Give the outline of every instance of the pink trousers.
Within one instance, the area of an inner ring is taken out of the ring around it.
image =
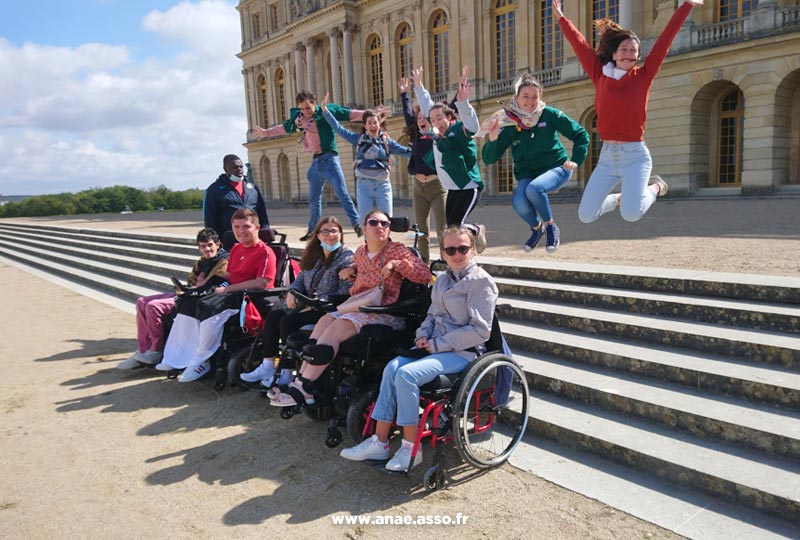
[[[162,352],[164,346],[163,317],[175,308],[174,293],[163,293],[139,298],[136,303],[137,323],[137,339],[139,352],[154,351]]]

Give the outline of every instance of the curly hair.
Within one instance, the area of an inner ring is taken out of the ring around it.
[[[636,43],[639,51],[639,55],[641,55],[641,42],[639,38],[633,31],[624,29],[618,24],[612,20],[606,18],[594,22],[598,37],[596,53],[602,63],[605,64],[613,60],[613,55],[624,40],[631,39]]]
[[[514,85],[515,89],[515,96],[519,96],[521,90],[526,87],[534,87],[538,89],[541,94],[543,89],[542,85],[538,79],[532,74],[527,72],[521,74],[517,80]]]

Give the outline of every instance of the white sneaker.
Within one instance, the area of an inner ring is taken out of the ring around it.
[[[155,369],[159,371],[171,371],[177,369],[178,369],[166,363],[163,360],[155,366]]]
[[[255,383],[260,381],[264,381],[270,384],[275,373],[274,360],[269,359],[264,361],[255,369],[250,372],[242,373],[240,375],[241,380],[250,383]]]
[[[129,370],[137,368],[141,365],[139,359],[140,355],[141,354],[137,352],[125,359],[118,363],[115,367],[121,370]]]
[[[191,382],[196,380],[200,378],[209,372],[211,368],[209,361],[205,361],[200,364],[195,366],[190,366],[185,369],[181,375],[176,379],[180,382]]]
[[[138,353],[138,361],[144,364],[153,365],[157,364],[161,361],[163,357],[163,353],[158,351],[151,350],[143,353]]]
[[[385,460],[389,458],[390,450],[388,443],[381,443],[376,434],[353,447],[344,449],[340,452],[340,456],[351,461],[378,460]]]
[[[408,443],[404,440],[401,446],[391,459],[386,465],[385,468],[390,471],[397,472],[403,472],[407,471],[409,462],[411,458],[413,443]],[[414,467],[422,462],[422,448],[420,446],[414,459],[414,463],[410,467]]]
[[[474,239],[476,252],[479,254],[483,252],[487,248],[486,229],[485,225],[476,224],[475,226],[477,229],[477,234]]]

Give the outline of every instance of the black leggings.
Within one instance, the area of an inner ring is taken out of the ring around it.
[[[446,221],[448,226],[461,226],[464,222],[469,214],[477,205],[482,191],[474,187],[473,189],[457,190],[448,190],[446,200]]]
[[[268,358],[277,356],[279,352],[278,345],[280,340],[285,341],[288,335],[306,325],[315,324],[325,313],[315,310],[311,310],[287,313],[282,309],[278,308],[269,312],[266,318],[263,334],[263,357]]]

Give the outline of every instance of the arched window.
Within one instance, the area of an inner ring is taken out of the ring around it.
[[[592,21],[608,18],[618,23],[619,21],[619,0],[592,0]],[[592,42],[594,48],[597,44],[597,32],[593,25],[592,36]]]
[[[263,195],[266,200],[273,200],[273,194],[271,178],[271,166],[269,158],[262,156],[260,163],[260,189]]]
[[[497,162],[495,168],[495,194],[500,194],[513,192],[514,179],[513,174],[513,159],[509,149]]]
[[[742,147],[744,114],[744,99],[741,91],[737,88],[724,95],[719,104],[719,144],[717,185],[722,186],[728,186],[739,185],[741,180]]]
[[[281,201],[286,202],[291,201],[293,196],[291,186],[291,181],[288,157],[283,153],[279,155],[278,162],[279,186],[279,196]]]
[[[495,77],[500,80],[511,78],[515,72],[515,15],[516,7],[515,0],[496,0],[494,4],[495,37],[494,41],[495,49]]]
[[[368,38],[368,42],[369,72],[370,76],[369,85],[369,91],[370,105],[375,106],[382,104],[384,99],[383,89],[382,58],[383,49],[380,37],[375,33]]]
[[[539,21],[539,65],[541,70],[553,69],[563,64],[563,34],[557,26],[557,21],[553,14],[552,5],[552,0],[540,0]]]
[[[440,10],[435,12],[432,18],[431,33],[432,77],[431,92],[437,94],[446,91],[448,82],[449,65],[448,42],[448,21],[447,16],[444,11]]]
[[[398,59],[397,63],[399,71],[398,78],[406,77],[410,77],[410,73],[413,67],[413,48],[412,50],[413,37],[409,23],[402,23],[398,28],[397,32],[398,54]]]
[[[718,17],[720,22],[735,20],[749,15],[752,7],[753,2],[750,0],[721,0],[719,3],[719,8]]]
[[[258,105],[259,109],[257,115],[257,121],[260,125],[265,127],[269,125],[267,114],[267,88],[265,76],[262,74],[257,77]]]
[[[275,96],[277,101],[278,115],[277,121],[281,122],[287,118],[285,96],[285,73],[283,68],[278,68],[275,73]]]

